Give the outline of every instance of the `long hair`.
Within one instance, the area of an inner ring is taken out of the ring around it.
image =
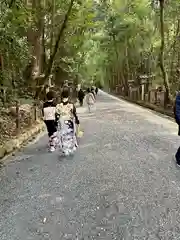
[[[47,96],[47,99],[48,101],[53,100],[56,96],[55,97],[55,92],[53,91],[49,91],[46,96]]]

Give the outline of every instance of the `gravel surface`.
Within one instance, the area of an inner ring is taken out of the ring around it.
[[[92,239],[115,240],[153,240],[160,239],[165,240],[180,239],[180,206],[179,202],[180,188],[180,170],[176,166],[173,159],[173,155],[177,148],[180,140],[177,136],[177,126],[171,120],[140,107],[115,98],[101,92],[98,97],[95,113],[87,114],[86,108],[78,108],[81,124],[85,132],[83,137],[80,141],[80,146],[73,158],[63,159],[57,153],[47,153],[47,136],[43,137],[35,143],[23,149],[23,151],[8,159],[0,171],[0,240],[88,240]]]

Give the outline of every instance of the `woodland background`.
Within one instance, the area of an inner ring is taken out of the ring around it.
[[[175,0],[82,0],[1,0],[0,11],[0,127],[0,143],[22,131],[38,118],[39,100],[44,100],[45,92],[50,88],[60,91],[66,79],[73,90],[79,83],[85,87],[93,84],[126,98],[137,102],[141,101],[160,106],[164,109],[172,110],[173,102],[176,92],[179,88],[180,78],[180,0]]]

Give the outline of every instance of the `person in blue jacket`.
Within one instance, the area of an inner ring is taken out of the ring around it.
[[[178,92],[176,96],[175,104],[174,109],[174,113],[176,122],[178,125],[178,134],[180,137],[180,92]],[[177,165],[180,167],[180,146],[177,151],[175,156]]]

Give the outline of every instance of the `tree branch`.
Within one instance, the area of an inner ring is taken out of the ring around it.
[[[15,0],[11,0],[9,4],[9,7],[10,9],[15,2]]]

